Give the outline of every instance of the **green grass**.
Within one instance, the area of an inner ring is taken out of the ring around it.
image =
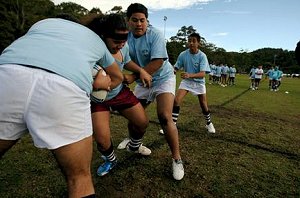
[[[151,122],[144,139],[144,144],[153,150],[150,157],[144,157],[133,155],[124,151],[115,150],[119,160],[119,164],[109,175],[102,177],[96,176],[96,170],[101,161],[95,147],[92,165],[92,170],[95,188],[98,197],[234,197],[300,197],[300,131],[300,79],[284,78],[279,92],[272,92],[267,89],[267,82],[263,81],[259,90],[255,91],[248,90],[249,80],[245,75],[237,76],[235,86],[225,88],[215,85],[207,84],[208,100],[217,134],[212,135],[207,133],[204,127],[205,123],[196,97],[189,95],[184,100],[178,122],[180,137],[181,154],[185,165],[185,178],[181,181],[172,180],[171,163],[171,154],[164,137],[158,134],[159,127],[155,112],[155,103],[147,109]],[[67,193],[64,180],[54,159],[49,151],[35,148],[32,144],[31,138],[26,136],[0,160],[0,197],[65,197]],[[114,113],[111,117],[112,134],[115,147],[127,134],[127,120]],[[284,93],[289,90],[289,94]]]

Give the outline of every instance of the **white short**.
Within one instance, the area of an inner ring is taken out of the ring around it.
[[[164,93],[170,93],[174,95],[175,97],[176,81],[176,76],[174,75],[172,75],[172,77],[160,84],[149,88],[146,88],[140,85],[136,85],[134,92],[134,93],[138,99],[147,99],[148,102],[153,102],[158,95]]]
[[[197,82],[184,79],[183,79],[180,84],[178,89],[181,89],[189,91],[191,94],[197,96],[195,95],[206,94],[206,88],[205,84],[204,84]]]
[[[73,143],[92,135],[92,128],[90,108],[90,100],[87,94],[72,82],[58,75],[39,69],[17,65],[0,65],[0,139],[9,140],[15,140],[21,138],[28,130],[36,147],[42,148],[55,149],[65,145]]]

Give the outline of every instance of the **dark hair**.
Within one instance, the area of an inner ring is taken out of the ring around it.
[[[137,3],[133,3],[132,5],[131,3],[127,9],[127,11],[126,15],[128,19],[129,18],[131,17],[133,13],[141,13],[145,14],[145,17],[148,18],[148,10],[143,4]]]
[[[190,34],[188,37],[188,38],[192,37],[196,38],[199,43],[201,38],[199,34],[194,32],[195,33]]]
[[[109,37],[113,35],[115,35],[115,31],[118,30],[124,31],[128,30],[127,24],[125,19],[123,15],[119,14],[108,14],[110,15],[102,16],[97,16],[92,19],[86,26],[93,31],[102,38],[105,37]]]

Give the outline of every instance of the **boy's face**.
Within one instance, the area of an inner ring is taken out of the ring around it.
[[[200,45],[200,44],[197,39],[198,38],[193,37],[189,37],[188,40],[188,46],[191,51],[197,51]]]
[[[105,42],[107,47],[111,54],[115,54],[119,52],[124,46],[126,44],[127,40],[122,40],[111,38],[105,38]],[[128,31],[115,31],[116,34],[128,34]]]
[[[146,33],[147,27],[148,24],[147,19],[144,13],[133,13],[131,17],[128,20],[128,25],[130,30],[133,34],[135,37],[139,37],[144,35]]]

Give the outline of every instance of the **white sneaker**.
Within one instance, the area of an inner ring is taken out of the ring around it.
[[[159,130],[159,134],[165,135],[164,134],[164,133],[163,129],[161,129]]]
[[[173,174],[173,178],[176,180],[181,180],[184,176],[184,170],[183,163],[181,159],[177,160],[173,159],[172,166]]]
[[[143,146],[142,143],[137,151],[133,151],[127,146],[129,145],[126,146],[127,150],[131,152],[138,153],[144,156],[147,156],[151,154],[151,150],[145,146]]]
[[[125,149],[130,140],[130,138],[126,138],[118,145],[117,149]]]
[[[206,129],[207,129],[209,133],[215,133],[216,132],[213,124],[211,123],[208,125],[206,125]]]

